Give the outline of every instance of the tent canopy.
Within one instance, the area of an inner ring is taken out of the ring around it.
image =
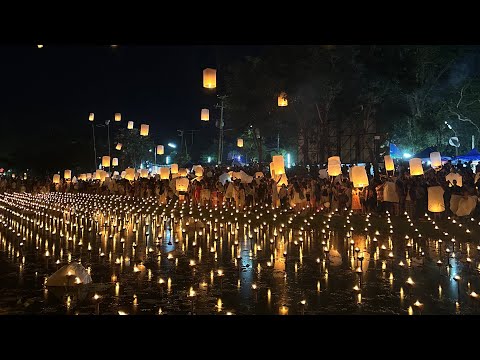
[[[473,161],[480,160],[480,152],[475,148],[463,155],[461,155],[456,158],[457,160],[468,161]]]

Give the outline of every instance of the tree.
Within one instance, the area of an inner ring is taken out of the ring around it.
[[[140,136],[140,131],[137,129],[127,129],[123,128],[118,130],[118,132],[115,138],[116,143],[121,143],[122,145],[119,156],[119,162],[125,167],[131,167],[138,168],[143,161],[147,161],[153,162],[154,154],[151,152],[156,151],[154,141],[148,136]]]

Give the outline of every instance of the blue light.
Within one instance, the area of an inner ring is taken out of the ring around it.
[[[176,144],[172,143],[168,143],[167,145],[172,148],[176,148]]]
[[[287,168],[291,168],[291,157],[290,153],[287,153]]]
[[[412,155],[408,153],[404,153],[403,156],[405,158],[411,158],[412,156]]]
[[[241,159],[241,155],[237,155],[239,156],[237,158],[239,162]]]
[[[212,159],[210,156],[209,156],[207,160],[208,163],[210,163]]]
[[[166,165],[168,165],[169,164],[171,159],[170,160],[170,156],[166,156]]]

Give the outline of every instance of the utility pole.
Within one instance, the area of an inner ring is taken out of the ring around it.
[[[180,151],[180,156],[183,152],[183,144],[184,130],[177,130],[178,134],[181,138]]]
[[[218,156],[217,163],[219,166],[222,162],[223,149],[224,131],[224,122],[223,117],[225,105],[224,106],[224,101],[227,96],[223,95],[224,96],[218,96],[220,100],[221,100],[220,105],[215,105],[216,108],[220,108],[221,110],[220,117],[220,121],[218,125],[217,126],[219,129],[219,137]]]

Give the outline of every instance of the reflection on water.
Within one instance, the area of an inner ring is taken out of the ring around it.
[[[478,277],[479,251],[471,237],[454,239],[438,225],[425,219],[422,225],[438,232],[438,236],[421,236],[416,224],[409,218],[351,216],[287,213],[259,206],[243,214],[227,206],[219,209],[191,207],[184,204],[159,205],[154,199],[144,200],[116,197],[53,194],[43,197],[17,195],[0,195],[0,285],[5,291],[0,297],[0,313],[181,314],[278,314],[282,315],[372,313],[405,314],[459,314],[476,312],[480,286]],[[47,277],[64,265],[79,260],[92,276],[93,284],[70,288],[43,288]],[[474,234],[480,229],[471,224],[468,231]],[[95,293],[101,294],[100,299],[92,300]]]

